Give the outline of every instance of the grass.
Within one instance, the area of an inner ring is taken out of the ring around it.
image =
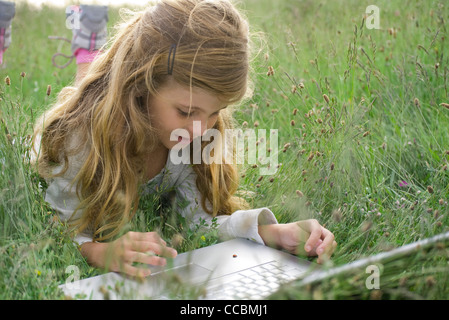
[[[254,61],[254,96],[236,112],[236,119],[250,128],[258,121],[258,128],[279,129],[279,169],[275,175],[260,177],[258,168],[247,165],[242,173],[241,190],[252,191],[251,202],[254,207],[269,206],[281,223],[314,217],[333,232],[339,245],[330,264],[339,265],[447,231],[449,189],[448,185],[449,111],[440,103],[449,103],[448,91],[449,61],[447,47],[449,7],[442,1],[376,1],[380,11],[380,29],[367,29],[362,18],[369,1],[348,0],[343,4],[333,1],[289,1],[248,0],[240,2],[254,28],[265,33],[265,43]],[[67,278],[66,268],[71,265],[79,266],[81,278],[100,273],[85,262],[43,200],[39,179],[30,168],[26,157],[33,119],[52,103],[60,89],[74,81],[75,63],[62,70],[51,65],[51,55],[58,50],[69,52],[69,46],[46,38],[50,35],[71,37],[60,9],[46,7],[38,10],[19,4],[13,24],[13,44],[3,56],[7,66],[0,70],[0,79],[10,78],[10,85],[1,83],[0,165],[3,173],[0,179],[0,299],[58,299],[64,297],[56,287]],[[302,287],[297,283],[284,288],[275,298],[284,299],[447,299],[449,289],[447,248],[439,246],[380,266],[380,290],[368,290],[364,284],[368,274],[361,270],[350,277],[336,278],[324,283]],[[159,203],[151,198],[144,200],[132,229],[158,229],[168,241],[180,233],[184,238],[180,251],[215,243],[215,233],[202,234],[184,227],[178,220],[167,220],[158,213]],[[110,8],[110,27],[118,18],[118,9]],[[46,94],[48,84],[52,88],[50,96]],[[146,209],[155,215],[142,215]],[[267,75],[270,66],[275,73]]]

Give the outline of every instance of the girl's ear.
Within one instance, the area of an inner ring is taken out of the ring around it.
[[[136,100],[138,105],[141,110],[146,110],[147,108],[148,102],[148,98],[145,96],[140,96],[136,97]]]

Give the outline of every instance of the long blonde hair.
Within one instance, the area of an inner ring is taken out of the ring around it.
[[[144,182],[144,158],[158,141],[148,113],[147,105],[142,103],[149,94],[154,96],[170,77],[183,86],[201,88],[217,96],[222,101],[231,105],[239,101],[247,94],[250,47],[247,22],[228,0],[162,0],[155,5],[132,15],[128,21],[122,24],[106,51],[93,62],[88,73],[77,88],[69,87],[62,89],[55,105],[38,120],[35,130],[35,137],[41,136],[40,154],[37,163],[39,172],[45,179],[64,174],[70,166],[69,160],[84,150],[85,154],[84,161],[74,179],[81,202],[77,210],[83,210],[83,215],[74,224],[77,233],[92,227],[95,240],[105,240],[118,234],[120,230],[134,215],[139,199],[139,185]],[[235,210],[247,207],[246,202],[234,195],[238,185],[238,172],[233,164],[203,164],[193,165],[197,176],[197,185],[202,197],[201,203],[204,210],[214,216],[218,214],[230,214]],[[221,112],[215,125],[222,133],[232,126],[232,116],[226,112]],[[169,52],[172,45],[176,45],[176,53],[172,72],[168,72]],[[55,174],[54,167],[62,165],[63,169]],[[207,200],[212,206],[211,210],[206,204]]]

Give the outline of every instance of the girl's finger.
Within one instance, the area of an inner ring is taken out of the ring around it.
[[[125,255],[125,259],[129,264],[134,263],[140,263],[149,265],[160,266],[165,266],[166,264],[166,259],[158,256],[153,253],[149,252],[150,253],[146,253],[131,251],[126,254]]]
[[[313,220],[306,220],[307,224],[308,232],[311,234],[305,244],[304,248],[306,252],[310,252],[313,248],[317,246],[317,244],[322,237],[322,232],[321,227],[317,221],[312,219]]]
[[[120,272],[122,272],[132,277],[136,277],[141,278],[147,277],[151,274],[151,270],[147,268],[142,268],[133,266],[130,264],[126,264],[123,266],[123,270],[120,270]]]
[[[128,236],[130,240],[135,241],[147,241],[159,243],[166,245],[166,242],[161,238],[157,232],[133,232],[131,231],[126,234]]]
[[[177,254],[176,250],[165,245],[153,242],[145,241],[134,241],[131,246],[131,250],[138,252],[146,253],[147,252],[152,252],[155,254],[167,257],[174,258]]]
[[[323,241],[322,242],[320,246],[316,250],[318,255],[320,255],[324,253],[328,255],[329,256],[332,254],[333,250],[334,235],[328,230],[326,228],[322,227],[321,228],[321,232]]]

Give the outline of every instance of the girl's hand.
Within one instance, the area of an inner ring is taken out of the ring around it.
[[[334,240],[334,236],[331,232],[320,225],[317,220],[313,219],[286,224],[276,224],[259,226],[259,233],[266,244],[284,249],[293,254],[299,255],[318,256],[317,263],[322,263],[332,255],[337,245],[337,244]]]
[[[166,246],[166,242],[155,232],[129,232],[111,243],[84,243],[81,249],[84,256],[85,255],[91,263],[98,267],[106,268],[111,271],[123,273],[133,277],[145,277],[150,275],[151,271],[147,268],[134,266],[133,263],[140,263],[150,265],[163,266],[167,263],[165,257],[175,258],[177,254],[176,250]]]

